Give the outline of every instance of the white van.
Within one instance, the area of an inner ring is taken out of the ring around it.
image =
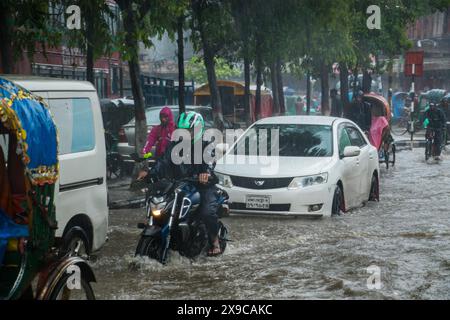
[[[55,191],[56,216],[58,224],[56,235],[63,249],[69,250],[74,254],[85,255],[97,250],[105,243],[107,235],[108,221],[107,190],[106,181],[106,155],[103,123],[99,101],[96,90],[90,82],[27,76],[1,76],[45,99],[49,106],[58,130],[59,144],[58,148],[60,172],[60,176]]]

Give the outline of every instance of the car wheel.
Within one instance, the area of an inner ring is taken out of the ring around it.
[[[379,201],[379,183],[378,179],[375,174],[373,174],[371,182],[370,192],[368,201]]]
[[[331,216],[334,216],[342,214],[341,213],[344,201],[343,194],[341,187],[338,185],[337,185],[334,193],[332,205]]]

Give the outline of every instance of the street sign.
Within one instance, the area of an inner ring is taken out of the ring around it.
[[[423,76],[423,68],[424,52],[422,51],[410,51],[406,53],[405,58],[405,63],[404,68],[405,76]]]

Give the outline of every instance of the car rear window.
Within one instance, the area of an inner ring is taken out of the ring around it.
[[[267,135],[267,145],[265,154],[270,155],[276,155],[272,151],[272,133],[277,134],[273,129],[278,129],[279,139],[279,156],[288,157],[328,157],[332,156],[332,127],[328,125],[283,124],[264,124],[254,126],[243,136],[239,140],[234,149],[235,154],[240,155],[261,155],[265,146],[264,144],[260,144],[265,131]]]

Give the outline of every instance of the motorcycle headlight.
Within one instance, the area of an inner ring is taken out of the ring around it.
[[[288,187],[288,189],[297,189],[310,186],[326,183],[328,178],[328,174],[326,173],[321,173],[323,174],[309,176],[301,177],[294,178]]]
[[[216,172],[215,174],[217,177],[219,181],[219,185],[224,187],[231,188],[233,185],[230,176],[219,173]]]
[[[167,203],[162,197],[158,198],[153,198],[150,204],[150,208],[153,216],[157,217],[160,216],[162,211],[165,207]]]

